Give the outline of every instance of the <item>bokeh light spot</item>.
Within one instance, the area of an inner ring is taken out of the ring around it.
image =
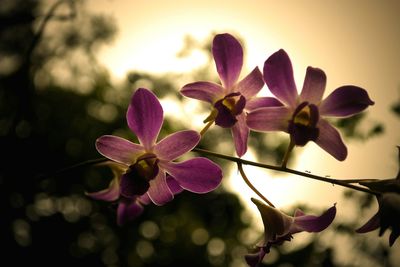
[[[192,233],[191,237],[192,241],[195,245],[199,245],[200,246],[206,244],[209,239],[209,234],[207,230],[203,228],[196,228]]]
[[[225,250],[225,243],[222,239],[218,238],[212,238],[208,243],[207,247],[207,251],[210,256],[218,256],[223,254]]]
[[[154,252],[154,248],[152,244],[148,241],[144,240],[142,240],[138,242],[136,246],[136,251],[138,254],[140,258],[144,259],[148,258],[152,256]]]
[[[20,219],[18,219],[13,222],[13,229],[15,241],[21,246],[25,247],[31,245],[32,240],[31,237],[31,228],[29,223],[24,220]]]
[[[152,221],[145,221],[140,225],[139,230],[143,237],[153,240],[158,238],[160,231],[158,225]]]

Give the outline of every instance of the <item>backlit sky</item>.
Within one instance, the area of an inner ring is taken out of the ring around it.
[[[99,58],[102,63],[107,66],[116,79],[122,79],[128,70],[144,70],[153,72],[178,71],[190,71],[191,67],[201,65],[205,61],[200,57],[184,61],[176,59],[176,54],[182,46],[184,36],[189,34],[201,40],[213,32],[227,32],[240,35],[246,43],[247,52],[243,74],[257,65],[261,68],[268,56],[281,48],[285,49],[291,57],[298,88],[301,88],[307,66],[319,67],[325,71],[328,77],[326,95],[339,86],[352,84],[365,88],[376,104],[368,109],[368,121],[383,121],[387,132],[381,137],[362,142],[352,142],[348,145],[349,155],[345,162],[338,162],[314,144],[308,144],[305,148],[296,150],[299,154],[298,160],[291,166],[301,171],[310,171],[315,174],[326,175],[337,178],[387,178],[394,177],[397,171],[397,152],[396,145],[400,144],[399,135],[399,120],[389,111],[389,107],[400,98],[400,1],[289,1],[233,0],[215,1],[205,0],[195,1],[173,0],[158,1],[152,0],[88,0],[90,10],[113,16],[119,29],[116,40],[110,45],[100,51]],[[292,204],[296,201],[326,207],[336,201],[341,192],[339,188],[291,176],[280,180],[251,179],[279,206]],[[251,152],[244,157],[251,158]],[[240,189],[245,186],[239,182]]]

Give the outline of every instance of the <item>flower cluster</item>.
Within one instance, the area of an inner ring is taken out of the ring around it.
[[[338,160],[344,160],[347,156],[347,149],[342,140],[339,133],[324,117],[345,117],[359,113],[374,103],[363,88],[350,85],[339,87],[329,95],[326,99],[322,100],[326,83],[326,75],[321,69],[308,67],[301,95],[297,93],[291,62],[285,50],[280,50],[269,57],[265,62],[262,75],[257,67],[241,81],[237,82],[243,63],[243,51],[239,42],[232,36],[228,34],[220,34],[214,38],[212,50],[217,70],[223,85],[203,81],[187,84],[181,89],[181,93],[185,96],[212,103],[212,112],[208,120],[214,120],[215,124],[224,128],[231,128],[237,154],[240,157],[246,153],[249,129],[257,131],[281,131],[289,133],[291,141],[294,145],[303,146],[309,141],[313,141]],[[274,97],[254,97],[264,86],[264,80]]]
[[[281,131],[289,134],[290,142],[288,153],[296,146],[304,146],[311,140],[336,159],[342,161],[347,158],[347,149],[339,133],[328,121],[329,117],[346,117],[359,113],[374,103],[363,88],[351,85],[346,85],[338,88],[325,98],[323,98],[326,85],[326,75],[320,68],[308,67],[301,92],[299,94],[294,80],[292,64],[285,50],[279,50],[266,59],[262,73],[257,66],[244,78],[240,79],[243,63],[243,49],[239,41],[229,33],[215,35],[212,45],[212,53],[221,84],[205,81],[199,81],[184,85],[180,91],[183,96],[207,102],[211,112],[204,122],[208,124],[200,133],[192,130],[183,130],[169,135],[158,141],[158,136],[163,123],[163,110],[156,96],[149,89],[139,88],[134,92],[126,115],[128,127],[138,137],[139,145],[120,137],[109,135],[101,136],[96,142],[96,149],[109,160],[106,164],[112,169],[114,176],[108,188],[101,191],[87,194],[93,198],[118,203],[117,220],[118,224],[123,224],[139,215],[145,205],[152,203],[161,206],[172,200],[175,195],[185,190],[195,193],[207,193],[217,188],[221,182],[222,176],[221,168],[207,158],[197,157],[176,163],[176,160],[197,146],[207,129],[213,124],[231,130],[235,149],[239,158],[235,158],[237,163],[247,150],[248,138],[251,130],[264,132]],[[309,232],[319,232],[327,228],[336,216],[336,204],[319,216],[307,215],[300,210],[296,211],[293,217],[284,214],[267,201],[268,205],[260,200],[251,199],[260,212],[264,227],[264,240],[257,246],[256,253],[245,256],[249,266],[258,266],[272,246],[281,244],[292,239],[294,234],[304,231]],[[393,219],[392,213],[399,214],[400,192],[381,188],[391,187],[389,183],[394,183],[397,191],[400,187],[399,176],[395,179],[382,183],[369,181],[362,184],[376,193],[380,207],[379,212],[365,225],[360,228],[357,232],[368,232],[381,226],[381,234],[389,227],[393,229],[390,239],[391,246],[400,234],[399,219]],[[265,84],[274,97],[257,97]],[[285,171],[287,159],[280,168]],[[241,172],[242,177],[246,180],[245,175]]]

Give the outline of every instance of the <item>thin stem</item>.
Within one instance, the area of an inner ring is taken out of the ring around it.
[[[108,159],[106,158],[100,158],[96,159],[89,160],[82,162],[66,167],[51,174],[42,174],[37,176],[37,177],[42,179],[58,175],[65,173],[74,169],[83,167],[100,163],[108,161]]]
[[[216,157],[234,162],[258,167],[277,171],[289,173],[305,177],[312,179],[321,181],[333,184],[338,185],[360,191],[376,195],[379,195],[379,193],[370,190],[363,187],[357,186],[346,182],[346,180],[341,180],[325,177],[315,175],[308,173],[306,173],[291,169],[278,166],[276,166],[250,161],[239,158],[226,155],[198,148],[194,148],[193,150],[204,154]]]
[[[238,169],[243,179],[249,188],[250,188],[262,199],[268,204],[272,207],[275,207],[272,203],[254,187],[247,177],[243,169],[242,164],[241,162],[237,162]]]
[[[354,183],[367,182],[378,181],[378,179],[345,179],[347,180],[343,180],[343,182],[350,183]]]
[[[202,138],[206,132],[211,126],[214,122],[214,120],[210,120],[212,121],[209,121],[201,131],[200,134]]]
[[[284,157],[282,161],[281,166],[283,169],[287,169],[286,168],[288,161],[290,155],[295,145],[295,143],[294,143],[292,138],[290,138],[290,142],[286,151]]]
[[[193,151],[199,152],[208,155],[216,157],[237,163],[240,172],[243,178],[249,187],[255,192],[264,200],[272,206],[266,198],[261,195],[251,184],[248,180],[242,169],[242,171],[240,171],[241,167],[241,164],[253,166],[276,171],[289,173],[320,181],[321,181],[353,189],[359,191],[375,195],[379,195],[379,193],[366,188],[351,184],[351,183],[364,180],[365,179],[354,179],[342,180],[319,176],[308,173],[302,172],[284,167],[265,164],[242,159],[240,158],[226,155],[198,148],[194,148]],[[65,168],[51,174],[43,175],[39,175],[38,178],[44,178],[62,174],[63,173],[73,170],[73,169],[96,164],[108,161],[108,159],[104,158],[94,159],[85,161]]]

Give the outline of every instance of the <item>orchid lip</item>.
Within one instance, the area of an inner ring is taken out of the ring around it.
[[[159,171],[158,163],[158,159],[154,154],[150,153],[146,153],[138,158],[134,164],[130,165],[128,171],[123,175],[125,180],[127,179],[130,180],[128,187],[129,194],[125,194],[125,196],[130,197],[133,195],[142,195],[147,192],[150,186],[150,181],[154,179],[157,175]]]
[[[220,126],[224,128],[229,128],[233,126],[237,121],[236,116],[240,115],[243,111],[246,104],[246,98],[238,92],[236,93],[232,93],[227,95],[222,99],[218,100],[214,105],[214,107],[218,112],[215,119],[215,123]]]
[[[319,113],[318,108],[315,104],[310,104],[307,102],[303,102],[297,106],[296,110],[294,111],[292,119],[289,121],[288,132],[290,133],[291,137],[295,144],[299,146],[303,146],[309,141],[314,141],[318,138],[319,134],[319,128],[318,130],[317,125],[319,118]]]

